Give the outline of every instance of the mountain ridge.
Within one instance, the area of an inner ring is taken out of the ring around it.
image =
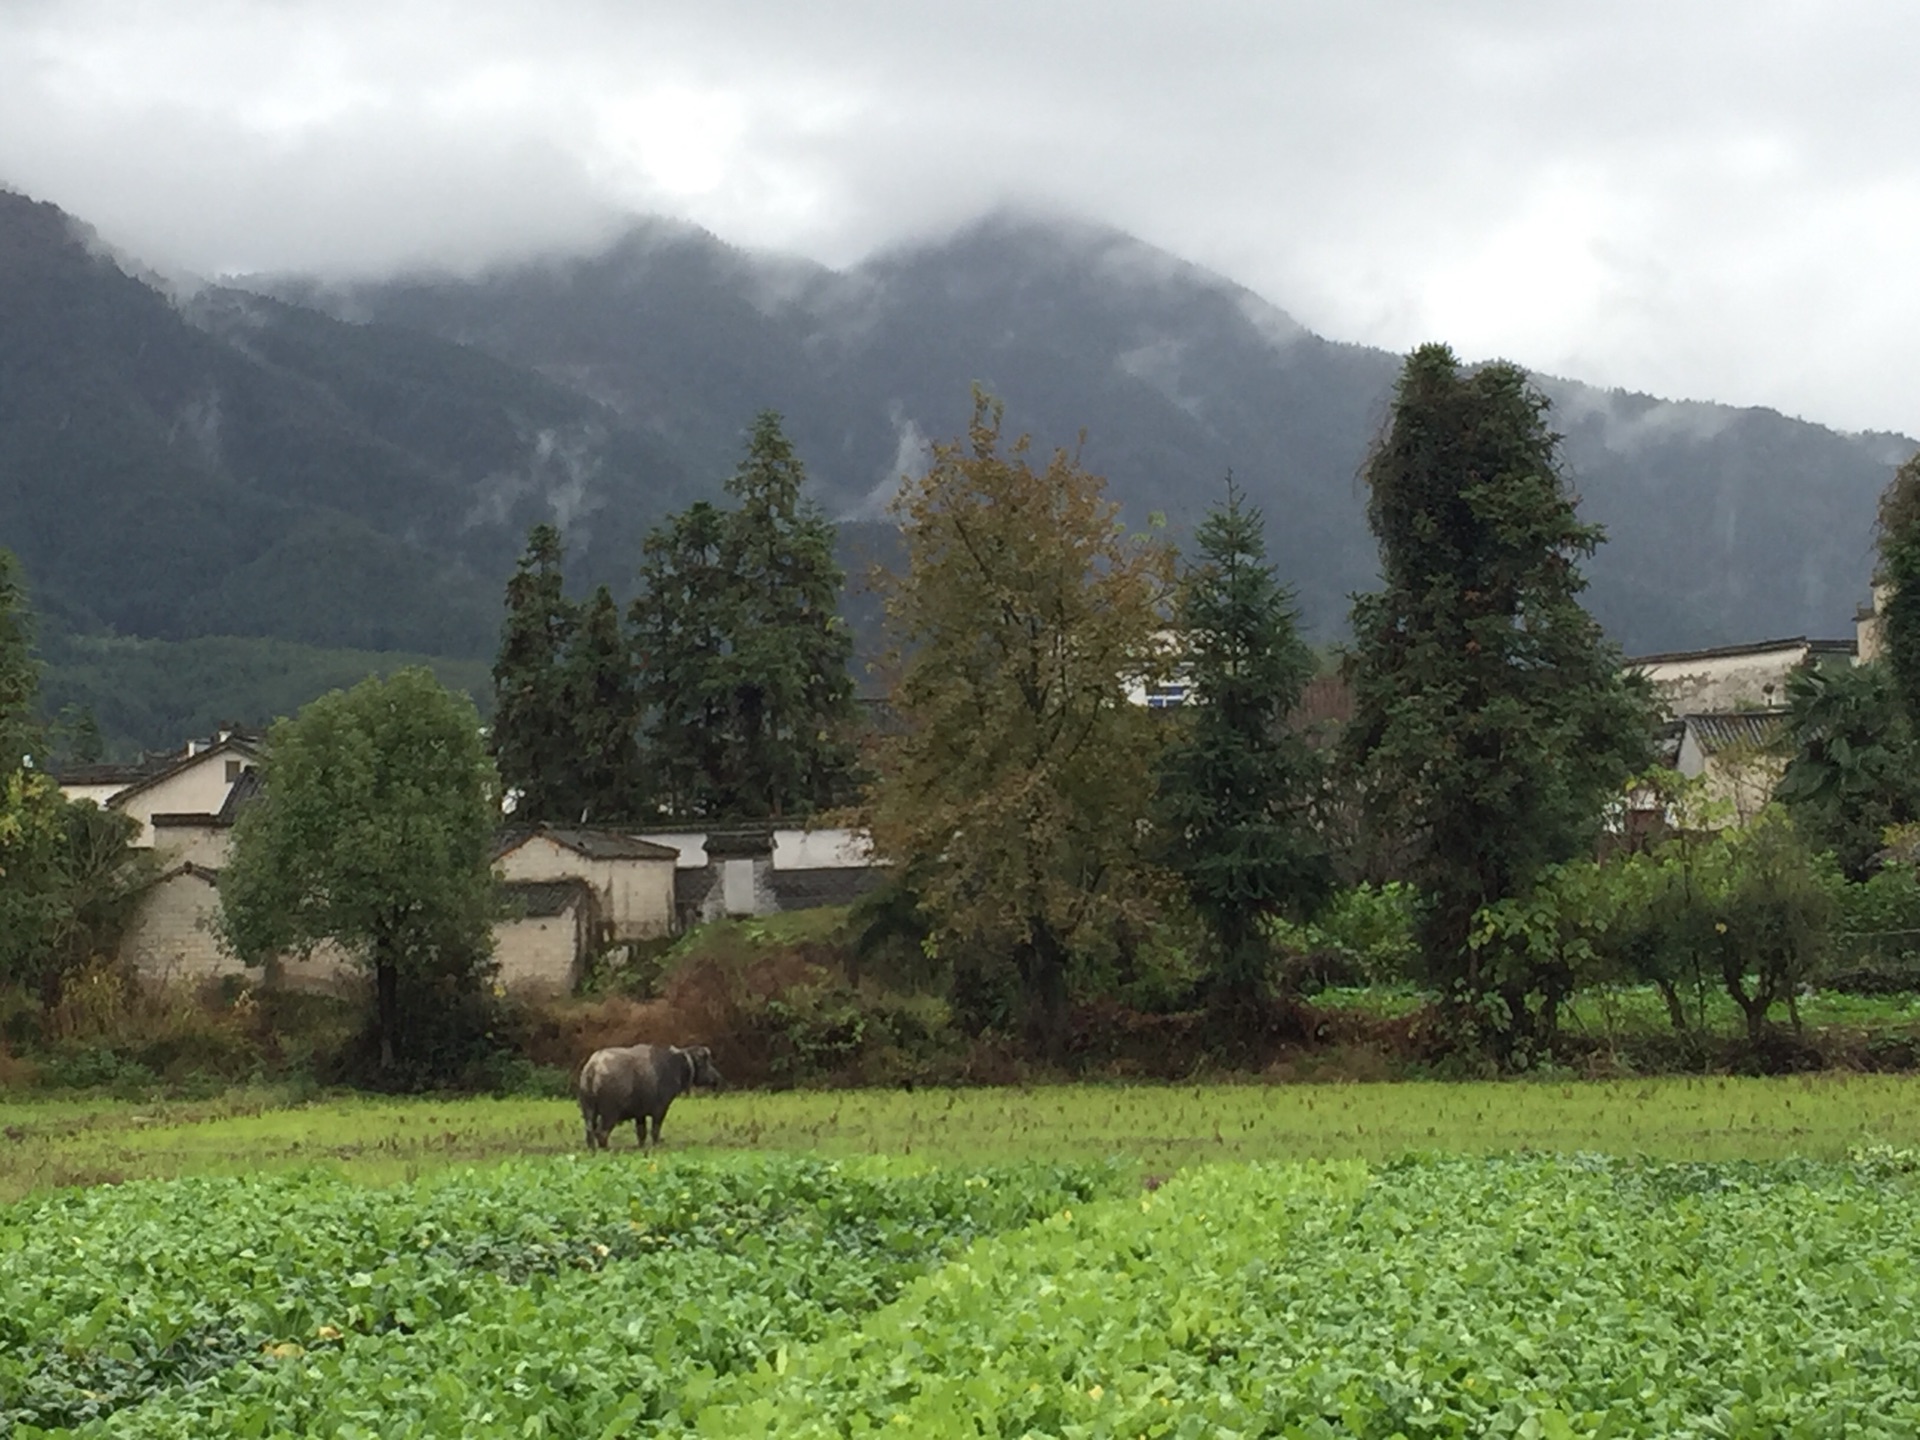
[[[166,644],[225,634],[322,651],[486,657],[497,634],[500,590],[531,522],[556,519],[568,535],[570,580],[630,591],[644,530],[669,510],[719,490],[755,412],[779,409],[828,512],[847,521],[846,553],[887,553],[886,498],[936,440],[963,433],[976,381],[1005,400],[1007,431],[1082,450],[1137,527],[1157,513],[1184,540],[1232,472],[1267,516],[1271,553],[1319,640],[1341,633],[1349,596],[1374,582],[1360,468],[1388,413],[1400,356],[1319,336],[1254,291],[1108,226],[998,211],[940,238],[895,246],[845,269],[734,247],[685,222],[643,220],[595,251],[508,262],[473,274],[421,273],[345,284],[289,275],[197,284],[151,274],[55,207],[0,191],[0,542],[20,553],[41,608],[69,633],[145,636]],[[1850,435],[1764,409],[1665,399],[1543,375],[1571,480],[1611,539],[1589,567],[1593,610],[1630,652],[1674,650],[1780,634],[1842,634],[1867,585],[1877,495],[1916,441],[1884,432]]]
[[[743,251],[693,227],[642,230],[592,256],[502,267],[464,280],[424,277],[303,290],[305,301],[469,341],[634,410],[643,398],[673,391],[674,439],[699,456],[702,473],[724,473],[746,391],[782,412],[832,511],[868,519],[928,439],[961,431],[970,384],[980,381],[1006,401],[1008,429],[1071,446],[1084,426],[1088,465],[1106,475],[1134,524],[1162,512],[1184,536],[1233,472],[1267,514],[1271,551],[1320,639],[1340,633],[1349,595],[1372,584],[1376,561],[1358,478],[1367,449],[1387,417],[1401,356],[1316,335],[1251,289],[1107,226],[996,211],[936,240],[898,245],[841,270]],[[1590,567],[1594,611],[1629,650],[1653,651],[1730,642],[1756,633],[1838,633],[1867,589],[1873,509],[1893,465],[1917,447],[1908,436],[1844,433],[1762,408],[1672,400],[1540,374],[1572,480],[1612,539]],[[744,294],[776,291],[764,276],[790,266],[779,303],[754,306]],[[703,379],[678,387],[660,371],[680,368]],[[704,331],[686,317],[714,315],[726,322]],[[718,372],[739,364],[736,391]]]

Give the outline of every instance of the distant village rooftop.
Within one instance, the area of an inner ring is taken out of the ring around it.
[[[1784,651],[1798,651],[1812,654],[1853,656],[1856,651],[1856,640],[1820,639],[1800,636],[1776,639],[1686,651],[1663,652],[1628,658],[1625,663],[1630,667],[1682,664],[1690,662],[1740,658],[1771,654]]]

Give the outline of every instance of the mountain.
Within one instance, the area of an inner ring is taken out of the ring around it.
[[[568,538],[570,580],[628,591],[645,530],[666,511],[718,490],[758,409],[778,409],[843,533],[850,569],[891,544],[884,506],[901,473],[925,464],[928,441],[962,433],[975,381],[1005,398],[1007,427],[1045,446],[1079,444],[1138,526],[1158,512],[1181,540],[1234,473],[1266,512],[1274,556],[1320,639],[1341,633],[1349,594],[1372,584],[1375,559],[1358,472],[1389,407],[1399,356],[1317,337],[1252,292],[1118,232],[1092,225],[999,214],[939,241],[900,247],[846,270],[736,249],[689,225],[645,220],[603,251],[500,266],[477,275],[417,274],[343,286],[295,276],[184,286],[147,273],[56,208],[0,192],[0,542],[20,555],[51,637],[49,694],[76,703],[176,679],[218,692],[123,706],[122,741],[172,743],[143,729],[189,713],[240,721],[349,670],[422,655],[465,677],[495,646],[502,586],[534,520],[555,519]],[[1593,609],[1631,652],[1803,633],[1842,634],[1866,589],[1874,502],[1913,439],[1839,433],[1769,411],[1654,399],[1541,376],[1586,513],[1612,534],[1591,568]]]
[[[646,523],[689,494],[683,470],[648,433],[573,390],[479,352],[398,327],[353,324],[256,294],[216,286],[175,293],[102,249],[94,237],[53,207],[0,193],[0,540],[22,559],[41,611],[77,634],[107,631],[171,641],[206,635],[265,637],[317,646],[467,656],[489,653],[497,635],[501,583],[533,520],[562,512],[573,522],[578,549],[606,555],[608,576],[623,572]]]
[[[473,278],[418,276],[343,288],[279,281],[272,291],[345,317],[406,327],[531,367],[645,426],[703,476],[729,470],[744,416],[766,405],[781,410],[829,505],[842,520],[876,519],[899,473],[922,462],[925,440],[961,432],[975,380],[1006,399],[1009,429],[1071,446],[1086,428],[1085,461],[1106,476],[1136,525],[1159,511],[1183,537],[1233,472],[1267,514],[1272,552],[1319,637],[1339,634],[1350,594],[1373,583],[1375,555],[1357,472],[1387,413],[1399,356],[1316,337],[1256,294],[1109,228],[999,214],[939,242],[889,251],[845,272],[737,250],[690,226],[647,221],[598,255],[504,267]],[[1629,651],[1646,652],[1794,633],[1843,634],[1867,588],[1874,506],[1893,468],[1917,447],[1902,435],[1847,435],[1765,410],[1668,401],[1541,376],[1585,512],[1612,536],[1592,566],[1591,607]]]

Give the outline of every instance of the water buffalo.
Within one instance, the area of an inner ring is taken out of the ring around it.
[[[651,1119],[653,1145],[659,1143],[660,1125],[673,1099],[696,1084],[718,1087],[723,1081],[704,1045],[687,1048],[645,1044],[597,1050],[583,1065],[575,1085],[590,1149],[607,1149],[612,1129],[629,1119],[635,1123],[637,1145],[648,1144],[647,1123]]]

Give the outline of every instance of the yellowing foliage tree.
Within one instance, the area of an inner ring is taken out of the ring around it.
[[[877,848],[912,876],[938,943],[970,948],[988,963],[1011,963],[1019,979],[1029,1040],[1049,1051],[1063,1040],[1072,963],[1142,904],[1140,834],[1158,740],[1155,715],[1125,698],[1127,681],[1148,679],[1162,662],[1156,642],[1173,574],[1169,548],[1126,538],[1100,479],[1063,451],[1036,471],[1024,437],[1002,448],[1001,405],[978,391],[967,441],[936,447],[928,475],[907,485],[896,502],[906,550],[905,574],[886,577],[889,622],[903,657],[892,696],[904,728],[884,749],[868,815]]]

